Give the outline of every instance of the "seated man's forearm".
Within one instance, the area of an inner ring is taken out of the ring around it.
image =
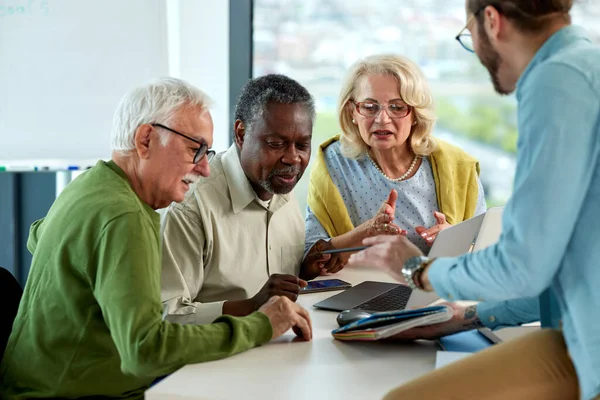
[[[503,302],[486,302],[459,308],[456,312],[457,319],[451,328],[449,333],[456,333],[464,331],[486,327],[492,329],[497,329],[505,327],[517,326],[521,324],[535,321],[539,319],[539,309],[537,305],[537,299],[533,298],[526,298]]]
[[[184,325],[189,324],[195,324],[197,325],[208,324],[212,322],[223,314],[223,302],[212,302],[206,303],[194,302],[186,297],[179,297],[167,300],[163,302],[163,315],[164,319],[170,322]]]
[[[181,324],[207,324],[212,322],[221,315],[227,315],[240,317],[250,315],[259,308],[251,298],[245,300],[229,301],[213,303],[195,303],[174,309],[168,305],[166,307],[166,314],[165,319],[171,322]]]
[[[477,314],[483,324],[490,329],[497,329],[505,327],[517,326],[526,323],[534,322],[540,320],[539,306],[539,302],[538,298],[523,298],[498,302],[482,302],[477,305]]]
[[[224,302],[222,311],[224,315],[239,316],[244,316],[248,315],[257,310],[258,308],[253,299],[245,299],[247,300],[228,301]]]
[[[485,326],[480,319],[477,308],[477,305],[471,305],[464,308],[463,317],[463,325],[462,323],[463,330],[468,330],[477,329],[485,327]]]
[[[424,337],[430,339],[437,338],[484,327],[484,325],[481,321],[477,312],[477,306],[473,305],[462,307],[455,303],[448,304],[454,309],[454,316],[450,321],[439,324],[439,328],[431,332],[431,337]]]

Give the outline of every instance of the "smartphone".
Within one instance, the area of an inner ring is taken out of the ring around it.
[[[343,248],[327,250],[320,252],[323,254],[333,254],[338,253],[349,252],[360,251],[365,249],[369,247],[367,246],[358,246],[360,247]]]
[[[300,294],[320,292],[325,291],[344,290],[353,286],[349,283],[339,279],[326,279],[324,280],[319,280],[309,281],[307,287],[303,288],[300,292]]]

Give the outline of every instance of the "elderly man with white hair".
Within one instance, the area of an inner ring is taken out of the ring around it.
[[[8,398],[58,398],[96,397],[142,398],[144,390],[158,377],[172,372],[186,364],[223,358],[267,342],[292,328],[307,341],[312,335],[310,319],[306,310],[284,297],[274,297],[257,311],[245,317],[222,316],[210,324],[198,326],[174,324],[163,320],[160,287],[161,264],[158,209],[183,199],[189,185],[200,177],[209,175],[208,161],[215,154],[210,148],[213,135],[213,126],[205,94],[181,80],[164,78],[133,91],[123,98],[115,114],[112,136],[113,159],[108,162],[101,161],[70,184],[57,199],[45,218],[33,223],[27,245],[33,256],[29,278],[0,369],[0,385]]]

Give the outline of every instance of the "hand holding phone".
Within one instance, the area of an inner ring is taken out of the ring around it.
[[[264,285],[257,294],[250,299],[254,304],[256,310],[273,296],[284,296],[295,302],[299,293],[301,292],[302,288],[306,286],[307,282],[294,275],[286,274],[272,274]]]
[[[352,287],[353,286],[349,283],[339,279],[326,279],[324,280],[319,280],[309,281],[307,286],[301,289],[299,294],[312,293],[327,291],[342,290]]]

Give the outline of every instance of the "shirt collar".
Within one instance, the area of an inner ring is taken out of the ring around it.
[[[106,166],[122,178],[129,183],[129,179],[125,172],[112,160],[108,160],[110,161],[104,163]]]
[[[245,208],[251,203],[256,200],[257,196],[241,166],[237,148],[234,143],[222,156],[222,164],[230,194],[234,213],[237,213]],[[290,198],[290,193],[283,195],[274,195],[270,204],[269,211],[274,212],[276,211],[288,202]]]
[[[118,175],[127,185],[133,194],[134,194],[145,211],[152,219],[154,223],[160,223],[160,218],[159,214],[140,198],[135,192],[132,187],[128,175],[112,160],[107,161],[109,162],[99,161],[97,165],[104,165]]]
[[[534,70],[536,66],[545,61],[557,52],[575,42],[581,40],[590,41],[589,37],[584,29],[580,27],[572,25],[569,25],[559,30],[550,36],[538,50],[522,74],[517,83],[517,93],[516,91],[517,100],[519,100],[521,96],[521,90],[532,70]]]

